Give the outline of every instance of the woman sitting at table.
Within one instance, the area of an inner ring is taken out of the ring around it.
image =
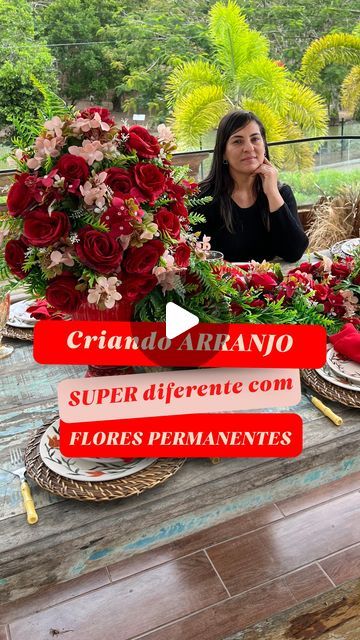
[[[308,239],[302,227],[298,216],[296,202],[291,188],[284,184],[279,184],[277,169],[270,163],[265,131],[263,124],[252,112],[242,111],[228,113],[221,121],[218,128],[212,164],[209,175],[200,185],[199,197],[212,196],[212,201],[195,209],[207,219],[205,223],[197,225],[195,230],[210,237],[211,249],[223,252],[225,260],[234,262],[271,260],[277,256],[288,262],[295,262],[301,257],[308,245]]]

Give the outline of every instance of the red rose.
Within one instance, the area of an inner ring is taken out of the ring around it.
[[[133,273],[134,274],[126,274],[123,279],[119,290],[123,297],[123,300],[130,303],[134,303],[143,298],[154,289],[157,284],[157,278],[153,275],[141,275]]]
[[[107,124],[111,127],[115,125],[115,121],[111,118],[109,110],[105,108],[97,106],[93,106],[95,107],[90,107],[80,113],[81,118],[90,119],[95,113],[99,113],[101,120]]]
[[[156,265],[160,257],[164,252],[165,249],[163,243],[159,240],[150,240],[144,244],[141,248],[137,248],[133,247],[128,250],[123,263],[124,270],[128,273],[148,274],[152,272],[152,270]]]
[[[257,274],[259,273],[253,273],[251,276],[249,286],[258,287],[262,287],[266,290],[270,290],[274,288],[278,284],[276,280],[269,274],[263,273]]]
[[[14,184],[10,188],[7,198],[7,207],[10,214],[15,217],[22,215],[25,211],[36,204],[36,201],[34,197],[33,185],[34,179],[29,173],[23,173],[16,176]]]
[[[340,262],[333,262],[331,266],[331,271],[332,275],[336,276],[337,278],[344,279],[351,273],[351,268],[348,264]]]
[[[173,181],[172,178],[167,178],[166,183],[166,190],[169,196],[177,200],[181,200],[186,194],[186,189],[181,185]]]
[[[352,280],[354,284],[359,285],[360,285],[360,274],[358,275],[354,278]]]
[[[68,216],[63,211],[54,211],[50,214],[45,210],[41,209],[37,209],[28,214],[24,221],[23,233],[26,240],[33,246],[42,247],[48,246],[67,236],[70,230],[70,224]]]
[[[178,217],[173,213],[165,208],[161,208],[154,217],[154,220],[158,227],[161,232],[166,233],[173,238],[178,239],[180,236],[180,223]]]
[[[153,204],[156,199],[164,192],[165,187],[166,177],[162,170],[153,164],[141,163],[137,163],[134,168],[134,179],[138,188],[134,193],[137,195],[148,200],[150,204]]]
[[[71,313],[76,310],[79,306],[83,297],[80,291],[75,288],[78,283],[77,279],[73,276],[64,274],[56,277],[52,280],[46,289],[46,299],[49,304],[55,308],[66,313]]]
[[[177,201],[168,206],[169,210],[173,213],[181,218],[188,219],[188,211],[184,204],[179,201]]]
[[[130,174],[127,170],[115,167],[112,167],[107,170],[107,176],[105,181],[107,185],[111,188],[115,196],[125,199],[132,197],[131,192],[133,187],[133,183],[132,178]]]
[[[90,172],[89,166],[86,162],[82,157],[76,156],[69,154],[64,154],[60,159],[56,166],[57,172],[69,182],[71,183],[77,180],[82,184],[86,181],[89,176]]]
[[[79,242],[75,244],[76,253],[81,262],[92,269],[104,274],[112,273],[116,273],[119,269],[122,258],[123,252],[117,241],[112,237],[110,233],[96,230],[89,226],[86,226],[78,231]]]
[[[189,266],[190,258],[190,254],[191,252],[189,247],[183,242],[177,246],[174,256],[176,264],[180,267],[185,268]]]
[[[127,129],[126,127],[122,127],[120,134],[124,134],[128,137],[125,142],[125,147],[127,151],[135,150],[139,158],[153,158],[158,156],[160,152],[160,146],[158,140],[153,136],[143,127],[135,125]]]
[[[109,229],[109,233],[116,238],[120,237],[122,235],[129,235],[133,232],[133,227],[131,223],[133,219],[129,214],[127,209],[124,204],[121,206],[111,206],[101,215],[100,222],[106,225]]]
[[[25,278],[27,274],[23,269],[23,264],[25,260],[25,253],[28,247],[25,241],[22,238],[15,240],[9,240],[5,247],[4,255],[6,262],[9,267],[10,271],[16,276],[21,279]]]

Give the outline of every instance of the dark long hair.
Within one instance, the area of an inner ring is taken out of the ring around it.
[[[258,126],[265,145],[265,157],[269,160],[269,153],[264,126],[254,113],[248,111],[238,110],[229,113],[223,117],[218,127],[212,163],[208,176],[200,184],[200,197],[212,195],[213,199],[219,202],[220,215],[222,216],[226,227],[230,232],[234,232],[231,195],[234,189],[234,181],[229,171],[229,167],[223,161],[226,145],[231,135],[251,122],[255,122]],[[266,227],[269,228],[269,209],[267,200],[263,191],[261,178],[257,175],[254,183],[255,195],[260,197],[262,201],[263,221]]]

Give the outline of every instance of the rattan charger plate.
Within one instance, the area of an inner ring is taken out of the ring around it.
[[[347,390],[337,386],[325,380],[313,369],[303,369],[301,372],[301,376],[307,386],[308,386],[313,390],[326,398],[330,400],[338,402],[349,407],[360,408],[360,392]]]
[[[25,463],[28,477],[32,478],[40,487],[59,496],[84,501],[108,501],[138,495],[144,491],[153,488],[167,480],[182,468],[186,458],[171,458],[159,459],[147,468],[132,475],[115,480],[98,482],[80,482],[60,476],[49,469],[43,462],[39,454],[39,443],[42,435],[46,429],[46,425],[34,433],[25,451]]]
[[[9,325],[6,325],[1,332],[3,336],[8,338],[17,339],[28,341],[34,341],[34,329],[21,328],[13,327]]]

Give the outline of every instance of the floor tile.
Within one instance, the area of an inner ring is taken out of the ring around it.
[[[320,564],[336,585],[339,585],[348,580],[360,577],[360,545],[357,545],[349,549],[344,550],[337,554],[321,561]]]
[[[125,640],[217,602],[227,595],[203,551],[191,556],[173,561],[109,585],[90,593],[14,622],[10,626],[12,640],[48,640],[52,629],[65,635],[55,634],[70,640]]]
[[[299,603],[328,591],[333,588],[333,584],[317,564],[313,564],[288,575],[284,576],[284,580],[291,592]]]
[[[296,602],[293,596],[282,579],[278,579],[267,585],[262,586],[218,604],[161,629],[140,637],[144,640],[222,640],[227,636],[269,616],[294,606]]]
[[[64,583],[51,586],[37,594],[0,607],[0,620],[4,623],[8,623],[16,619],[21,618],[77,596],[88,592],[103,586],[110,582],[106,569],[100,569]]]
[[[117,580],[124,577],[129,576],[138,572],[161,564],[201,549],[208,546],[250,531],[280,519],[283,517],[278,509],[274,505],[270,504],[223,523],[204,530],[164,546],[119,562],[108,567],[112,580]]]
[[[286,516],[290,515],[299,511],[322,503],[353,491],[360,489],[360,472],[356,472],[338,480],[329,483],[307,492],[278,502],[277,505]]]
[[[355,492],[269,525],[253,533],[243,535],[234,540],[216,545],[208,550],[209,556],[223,580],[232,595],[239,593],[286,573],[290,572],[360,541],[359,515],[360,503],[360,492]]]

